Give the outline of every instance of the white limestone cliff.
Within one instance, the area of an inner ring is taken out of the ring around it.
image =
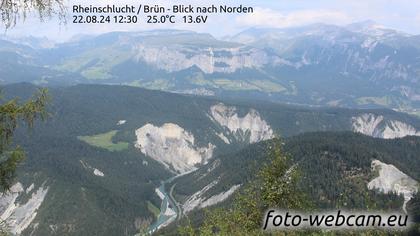
[[[171,123],[167,123],[159,127],[155,126],[151,124],[147,124],[136,130],[137,140],[135,146],[141,150],[141,152],[163,164],[166,167],[170,169],[172,168],[179,173],[184,173],[195,169],[197,164],[203,164],[207,163],[207,160],[212,157],[215,146],[210,143],[205,147],[198,147],[195,142],[194,136],[192,134],[176,124]]]
[[[415,129],[412,125],[400,121],[394,120],[386,120],[383,116],[370,113],[366,113],[356,117],[352,117],[352,127],[353,131],[374,137],[388,139],[401,138],[407,136],[420,136],[420,132]]]
[[[249,143],[253,143],[274,138],[274,133],[272,129],[268,123],[264,120],[256,110],[252,109],[243,117],[239,116],[235,107],[230,107],[220,103],[215,105],[210,108],[210,114],[212,119],[220,125],[225,128],[239,141],[248,141]],[[218,133],[217,135],[225,142],[230,140],[227,140],[226,136]]]
[[[417,192],[419,187],[419,183],[401,171],[393,165],[386,164],[378,160],[373,160],[371,165],[373,171],[378,171],[379,176],[375,178],[368,183],[368,189],[376,189],[384,193],[393,193],[402,194],[404,197],[404,201],[403,210],[405,211],[406,204],[413,196]]]
[[[26,190],[24,190],[22,184],[19,182],[12,186],[10,193],[4,193],[0,198],[0,220],[5,222],[6,229],[11,233],[19,235],[30,225],[35,218],[37,214],[39,208],[43,202],[49,188],[45,186],[42,186],[35,190],[34,189],[34,185],[29,186]],[[29,199],[24,202],[17,201],[18,197],[25,192],[28,193],[32,193]]]

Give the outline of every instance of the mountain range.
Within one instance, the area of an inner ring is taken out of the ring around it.
[[[383,27],[370,21],[343,26],[317,24],[301,27],[278,29],[248,29],[233,36],[217,39],[208,34],[174,30],[161,30],[142,32],[114,32],[96,36],[76,37],[68,42],[55,44],[45,40],[33,38],[21,39],[13,39],[3,38],[0,42],[0,52],[2,60],[0,70],[3,83],[23,81],[49,86],[81,83],[120,84],[180,93],[230,97],[236,98],[245,96],[254,99],[320,106],[336,106],[354,108],[372,108],[383,107],[418,115],[420,105],[419,74],[420,36],[408,34]]]
[[[309,197],[315,209],[391,210],[409,213],[419,223],[420,213],[419,188],[420,174],[420,36],[389,29],[370,21],[342,26],[319,24],[290,28],[252,28],[230,36],[216,38],[209,34],[178,30],[160,30],[141,32],[115,32],[98,35],[84,35],[59,43],[43,38],[28,37],[24,38],[0,37],[0,77],[2,102],[17,98],[19,102],[28,100],[40,87],[47,87],[52,101],[48,104],[46,121],[36,121],[32,129],[20,124],[14,135],[12,145],[21,146],[26,153],[26,160],[17,168],[17,178],[10,192],[0,196],[0,228],[17,235],[176,235],[178,226],[190,220],[194,226],[201,224],[207,210],[218,208],[229,209],[241,193],[257,178],[256,173],[270,162],[270,151],[273,146],[280,146],[290,165],[299,169],[301,177],[296,188]],[[420,231],[417,224],[413,236]]]
[[[202,208],[223,204],[246,184],[253,174],[266,160],[267,146],[275,136],[285,139],[285,150],[292,155],[295,162],[302,163],[305,176],[303,186],[311,186],[324,183],[317,194],[316,203],[320,208],[338,207],[345,203],[358,208],[366,208],[376,201],[377,208],[403,209],[416,191],[418,184],[418,138],[420,127],[420,120],[412,116],[390,110],[329,108],[312,108],[256,101],[252,103],[169,93],[125,86],[107,85],[79,85],[49,89],[52,102],[48,109],[51,117],[45,122],[38,122],[30,132],[24,127],[20,127],[14,139],[27,151],[27,157],[23,165],[19,168],[17,181],[11,193],[0,198],[0,214],[12,233],[27,235],[129,235],[161,229],[186,214],[198,214]],[[36,91],[37,87],[30,84],[14,84],[2,87],[6,98],[19,97],[24,100]],[[372,163],[391,166],[395,179],[389,179],[370,170]],[[379,183],[387,183],[393,186],[403,181],[406,191],[397,190],[406,195],[400,196],[394,194],[395,190]],[[336,193],[358,189],[346,199],[336,200]],[[326,176],[315,179],[316,173],[326,168],[333,171]],[[346,185],[339,185],[340,180],[357,177]],[[314,194],[315,189],[307,188],[308,193]],[[376,183],[374,178],[385,178]],[[368,194],[360,199],[360,194]],[[327,176],[336,176],[328,180]]]

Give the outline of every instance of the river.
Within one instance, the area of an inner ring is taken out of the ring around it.
[[[151,234],[158,230],[162,227],[168,225],[176,219],[180,213],[181,209],[180,208],[173,197],[171,192],[172,192],[174,186],[171,188],[170,193],[167,193],[165,189],[165,185],[170,183],[171,182],[176,178],[180,176],[181,175],[177,175],[177,176],[172,177],[162,182],[159,188],[158,189],[162,195],[163,197],[160,209],[160,213],[156,221],[149,227],[148,234]],[[167,208],[170,207],[170,209]]]

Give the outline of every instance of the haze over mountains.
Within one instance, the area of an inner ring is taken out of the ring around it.
[[[265,100],[325,106],[364,107],[385,107],[418,115],[420,104],[419,68],[420,64],[420,36],[407,34],[380,26],[373,22],[369,21],[341,27],[323,24],[316,24],[303,27],[280,29],[250,29],[220,40],[209,35],[187,31],[165,30],[142,32],[117,32],[94,36],[85,36],[66,43],[52,44],[44,40],[33,38],[9,40],[4,38],[0,43],[2,82],[7,83],[26,81],[47,85],[86,83],[121,84],[181,93],[238,97],[246,96]]]
[[[18,176],[11,194],[0,196],[0,218],[14,235],[132,235],[160,230],[158,234],[175,234],[175,227],[187,214],[196,223],[202,220],[203,210],[219,206],[228,207],[239,193],[254,179],[257,172],[269,159],[270,146],[279,141],[291,163],[303,172],[299,188],[313,200],[313,206],[322,210],[347,208],[361,210],[372,209],[414,212],[417,216],[420,160],[420,37],[388,29],[369,21],[341,27],[323,24],[283,29],[250,29],[222,39],[192,31],[163,30],[143,32],[116,32],[95,36],[84,36],[59,44],[39,38],[0,38],[0,79],[5,100],[17,97],[25,101],[41,86],[48,87],[52,100],[47,110],[52,116],[44,123],[38,121],[30,132],[24,127],[19,128],[14,138],[27,151],[27,158],[18,171]]]

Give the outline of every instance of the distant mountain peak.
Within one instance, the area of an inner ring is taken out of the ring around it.
[[[366,20],[364,21],[356,22],[348,25],[347,27],[374,27],[378,25],[381,25],[379,24],[375,21],[371,20]]]
[[[350,24],[345,27],[348,29],[354,31],[370,29],[387,29],[387,27],[372,20],[365,20],[367,21],[363,21]]]
[[[345,28],[350,31],[358,33],[361,33],[373,36],[379,37],[388,36],[392,36],[397,34],[406,35],[405,33],[389,28],[383,25],[372,20],[367,20],[365,21],[359,22],[347,25]]]

